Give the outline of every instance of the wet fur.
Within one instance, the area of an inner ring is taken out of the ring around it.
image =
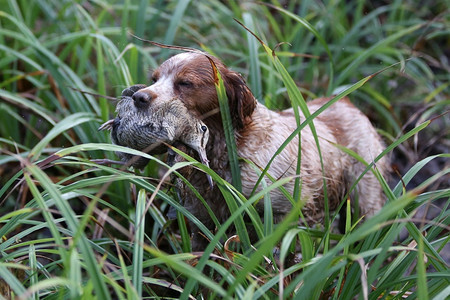
[[[308,126],[301,131],[301,197],[305,202],[303,213],[310,225],[323,222],[324,210],[323,178],[326,178],[329,206],[331,211],[336,209],[352,184],[366,167],[337,148],[334,144],[339,144],[356,152],[368,163],[384,150],[383,143],[366,116],[359,111],[348,99],[344,98],[335,103],[314,119],[323,159],[324,170],[322,170],[319,153],[312,134]],[[204,54],[182,53],[171,58],[163,63],[153,74],[153,84],[138,91],[132,98],[137,98],[145,94],[151,100],[150,105],[157,108],[176,98],[181,100],[193,116],[203,120],[210,130],[209,140],[206,146],[206,152],[210,162],[210,167],[224,179],[231,183],[231,174],[225,139],[214,82],[211,64]],[[220,71],[227,92],[239,156],[251,161],[258,166],[264,168],[275,152],[292,132],[298,127],[292,108],[279,112],[269,110],[263,105],[257,102],[244,80],[239,74],[229,69],[216,58],[212,58]],[[221,223],[229,217],[229,210],[216,184],[211,190],[204,173],[193,168],[186,168],[181,171],[188,181],[193,184],[206,201]],[[381,186],[372,172],[368,172],[358,184],[351,200],[358,199],[360,213],[370,217],[383,206],[385,199]],[[299,137],[295,137],[275,159],[269,170],[270,177],[277,178],[296,175]],[[187,186],[178,180],[179,193],[185,207],[210,229],[214,230],[214,225],[204,206]],[[275,220],[279,221],[291,208],[291,204],[278,189],[270,193]],[[242,161],[240,167],[244,195],[249,196],[258,177],[252,166]],[[193,235],[193,249],[200,250],[206,241],[201,236],[195,226],[191,224]],[[320,98],[307,103],[311,114],[327,102],[330,98]],[[385,176],[388,169],[388,161],[384,157],[376,164],[378,171]],[[294,181],[290,181],[285,187],[290,194],[294,191]],[[264,209],[262,200],[256,208],[262,214]],[[267,185],[272,182],[266,178]]]

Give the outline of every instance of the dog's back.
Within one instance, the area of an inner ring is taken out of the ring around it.
[[[309,126],[301,130],[301,151],[299,152],[298,136],[294,138],[274,160],[268,172],[271,178],[277,179],[286,176],[296,176],[297,158],[300,157],[301,163],[300,177],[301,181],[301,199],[305,201],[304,214],[311,224],[322,221],[324,209],[324,190],[323,185],[324,177],[327,184],[328,204],[331,210],[336,209],[353,183],[365,171],[366,166],[341,150],[336,144],[345,147],[358,154],[369,164],[385,149],[380,138],[366,116],[346,99],[342,99],[332,105],[314,119],[314,126],[318,137],[320,148],[320,155],[316,142]],[[240,136],[239,155],[252,161],[260,168],[264,168],[278,149],[298,126],[292,108],[281,112],[271,111],[262,105],[258,104],[252,117],[253,122],[249,126],[251,130],[246,130],[244,135]],[[385,199],[380,185],[373,173],[369,170],[356,186],[356,192],[350,194],[351,201],[358,201],[361,214],[370,216],[380,209],[384,203]],[[274,213],[280,218],[289,211],[292,206],[280,190],[271,191],[271,198]],[[259,176],[253,166],[243,163],[241,167],[244,194],[250,194]],[[311,114],[327,102],[330,98],[320,98],[307,103]],[[382,176],[387,174],[387,161],[383,157],[376,165]],[[292,194],[294,188],[294,184],[289,184],[284,187]],[[301,113],[301,123],[306,119]],[[264,210],[262,202],[258,209]],[[267,176],[266,181],[269,185],[271,181]]]

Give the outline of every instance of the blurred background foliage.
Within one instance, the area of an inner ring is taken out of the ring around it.
[[[283,109],[291,105],[283,82],[256,39],[233,19],[238,20],[254,32],[275,51],[306,99],[338,93],[363,78],[395,64],[373,78],[350,95],[351,100],[368,115],[388,145],[425,120],[434,120],[431,124],[395,149],[392,155],[393,185],[419,161],[437,154],[449,154],[450,119],[447,113],[450,105],[450,12],[447,0],[399,1],[340,1],[336,0],[314,1],[179,1],[147,0],[134,1],[0,0],[0,218],[3,223],[3,240],[9,240],[29,225],[25,219],[43,220],[35,214],[15,223],[1,217],[25,207],[36,196],[20,178],[24,167],[50,157],[52,153],[66,148],[89,143],[110,143],[109,134],[96,131],[100,124],[113,116],[115,102],[95,95],[119,96],[124,88],[133,84],[150,82],[150,71],[175,52],[153,46],[134,38],[130,33],[145,39],[167,44],[193,47],[207,51],[222,59],[229,67],[242,73],[258,100],[272,109]],[[87,181],[87,186],[76,190],[76,195],[63,194],[77,214],[84,214],[90,199],[103,187],[99,209],[112,209],[111,213],[125,229],[134,216],[137,191],[129,192],[135,182],[109,179],[114,183],[104,186],[105,182]],[[58,189],[103,176],[117,175],[113,170],[92,168],[87,159],[117,159],[112,151],[84,150],[80,147],[44,172]],[[425,187],[428,192],[450,187],[448,158],[439,157],[432,160],[405,184],[406,191],[418,186],[436,174],[441,174]],[[149,240],[160,246],[161,231],[168,230],[162,216],[169,208],[164,200],[154,208],[146,225]],[[142,174],[154,183],[160,172],[159,163],[152,162]],[[24,241],[49,237],[49,232],[34,229]],[[3,243],[0,252],[11,261],[13,245]],[[128,235],[113,225],[110,232],[126,240]],[[95,235],[95,224],[91,224],[89,234]],[[173,236],[164,233],[171,244]],[[442,203],[448,206],[448,195]]]

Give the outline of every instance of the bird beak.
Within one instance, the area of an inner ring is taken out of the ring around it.
[[[206,151],[205,148],[200,148],[198,151],[201,163],[205,165],[209,168],[209,161],[206,155]],[[207,176],[208,181],[211,188],[212,190],[213,186],[213,182],[212,177],[208,174],[206,174]]]
[[[214,187],[213,183],[212,178],[209,174],[207,174],[207,178],[211,189]]]

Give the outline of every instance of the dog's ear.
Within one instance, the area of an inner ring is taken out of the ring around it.
[[[235,129],[238,130],[242,129],[245,125],[246,121],[252,114],[256,106],[256,100],[252,93],[248,87],[243,77],[239,73],[231,71],[229,71],[224,74],[224,83],[229,101],[230,112],[233,124]]]

